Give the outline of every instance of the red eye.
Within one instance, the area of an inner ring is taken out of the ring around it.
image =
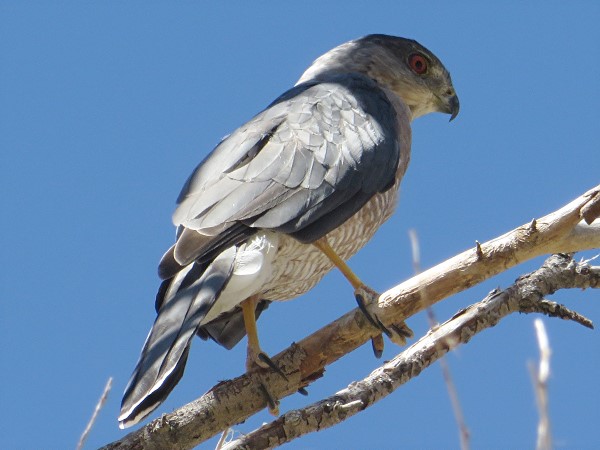
[[[425,74],[428,68],[428,64],[427,59],[423,56],[419,54],[413,54],[409,56],[409,65],[414,72],[420,75]]]

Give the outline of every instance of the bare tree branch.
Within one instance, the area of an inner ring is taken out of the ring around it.
[[[355,382],[330,397],[300,409],[290,411],[272,422],[224,446],[222,450],[268,449],[276,447],[308,433],[318,431],[335,425],[362,411],[390,394],[399,387],[418,375],[423,370],[459,344],[468,342],[473,336],[486,329],[495,325],[503,318],[515,312],[549,311],[544,297],[560,289],[575,288],[600,287],[600,267],[591,268],[584,264],[577,264],[567,255],[554,255],[546,261],[540,269],[519,279],[512,287],[500,292],[492,292],[483,300],[463,310],[359,382]]]
[[[381,332],[372,327],[359,310],[355,309],[272,358],[286,375],[288,382],[269,370],[256,371],[216,385],[200,398],[170,414],[166,414],[120,440],[108,445],[106,449],[154,448],[167,449],[191,448],[223,430],[244,420],[266,406],[260,383],[265,383],[274,397],[281,398],[291,394],[322,376],[325,367],[369,340]],[[593,223],[600,208],[600,186],[597,186],[557,211],[517,228],[511,232],[466,251],[404,282],[381,295],[378,302],[367,306],[370,312],[378,317],[385,326],[390,327],[403,321],[426,307],[529,259],[545,254],[560,252],[564,253],[600,247],[600,223]],[[420,289],[427,290],[427,305],[420,295]],[[559,308],[555,312],[568,315],[563,309]]]
[[[108,395],[112,387],[113,378],[109,377],[101,395],[101,396],[96,405],[92,415],[77,444],[76,450],[82,449],[94,425],[99,413],[103,407],[108,397]]]

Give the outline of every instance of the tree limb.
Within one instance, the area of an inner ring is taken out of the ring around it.
[[[287,381],[269,370],[256,371],[218,384],[200,398],[169,414],[164,415],[120,440],[106,446],[105,449],[170,449],[191,448],[223,430],[244,420],[267,405],[261,388],[263,382],[275,398],[284,398],[322,376],[325,367],[366,342],[381,331],[372,327],[357,308],[348,313],[272,358],[286,375]],[[600,185],[553,213],[524,225],[495,239],[476,246],[404,282],[381,295],[378,302],[368,305],[369,311],[377,316],[385,326],[390,327],[401,322],[432,304],[483,281],[488,278],[529,259],[549,253],[565,253],[600,247],[600,223],[591,223],[597,218],[600,207]]]
[[[359,382],[354,382],[346,388],[327,398],[300,409],[290,411],[273,421],[223,446],[223,450],[271,449],[308,433],[318,431],[335,425],[362,411],[393,392],[458,345],[467,342],[476,334],[495,325],[503,318],[514,312],[538,312],[573,320],[591,328],[591,322],[561,306],[542,299],[560,289],[600,287],[600,267],[590,267],[583,263],[577,264],[568,255],[552,255],[539,270],[520,278],[514,285],[504,291],[491,293],[483,300],[462,310],[454,316]],[[549,309],[549,302],[554,306]]]

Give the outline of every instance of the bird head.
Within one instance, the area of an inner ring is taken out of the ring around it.
[[[439,112],[451,114],[450,120],[454,119],[459,111],[459,102],[449,73],[442,63],[434,54],[414,40],[380,34],[374,34],[342,44],[318,58],[303,75],[298,83],[317,78],[317,79],[341,73],[358,72],[370,77],[381,86],[397,94],[410,109],[413,119],[431,112]]]

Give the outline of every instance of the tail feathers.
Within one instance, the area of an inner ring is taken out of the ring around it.
[[[170,289],[160,308],[158,315],[145,343],[139,360],[124,393],[119,421],[121,428],[126,428],[140,421],[162,403],[178,382],[183,374],[192,338],[198,329],[202,320],[215,303],[231,276],[237,248],[231,247],[220,254],[194,283],[182,289]],[[172,282],[182,284],[177,275]],[[181,277],[185,277],[188,271],[183,271]]]

